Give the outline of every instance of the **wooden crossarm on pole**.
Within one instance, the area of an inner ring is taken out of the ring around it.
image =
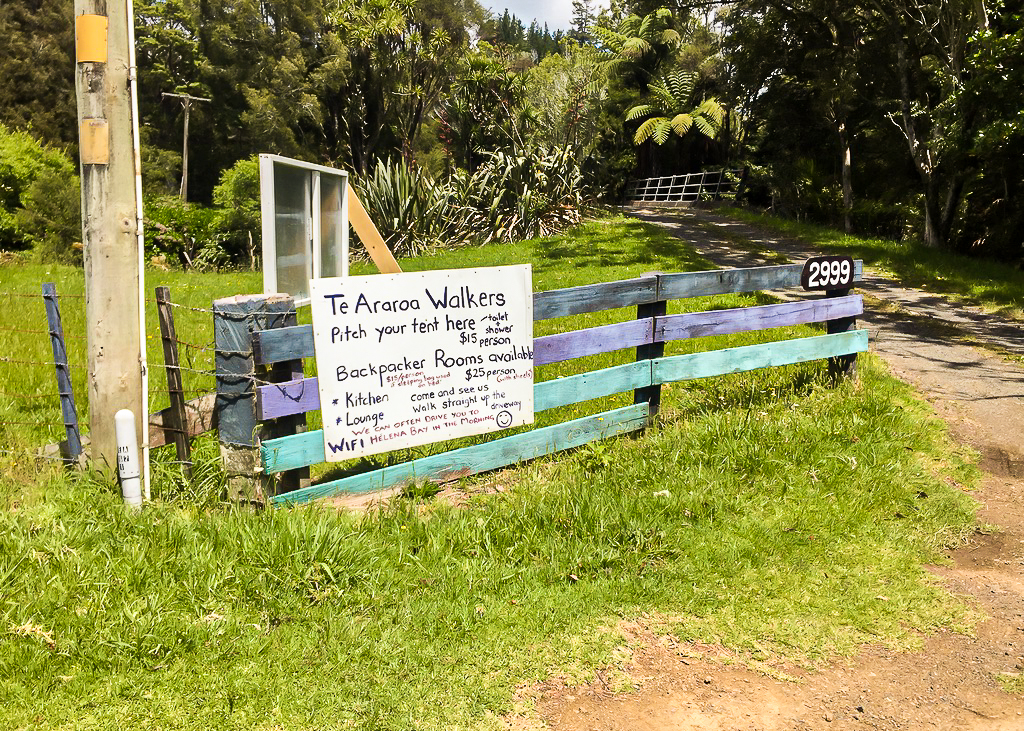
[[[162,97],[180,98],[184,111],[183,145],[182,168],[182,179],[180,189],[180,199],[183,203],[187,201],[188,179],[188,147],[189,123],[191,102],[195,101],[206,102],[210,102],[212,99],[185,94],[182,94],[163,92]]]

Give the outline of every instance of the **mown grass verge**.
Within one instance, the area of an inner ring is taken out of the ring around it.
[[[1024,320],[1024,272],[1018,267],[1004,262],[967,256],[949,251],[930,249],[912,241],[898,242],[890,240],[849,235],[829,227],[783,219],[741,208],[719,208],[722,213],[776,232],[804,240],[811,246],[824,252],[842,252],[864,260],[867,265],[877,267],[903,285],[949,296],[967,303],[978,305],[1007,317]]]
[[[618,654],[617,621],[656,611],[668,630],[681,637],[812,664],[868,641],[906,647],[932,628],[963,625],[970,617],[921,567],[973,528],[972,504],[945,479],[970,480],[970,469],[950,447],[940,423],[871,357],[863,357],[859,382],[830,387],[821,364],[813,363],[666,387],[660,427],[482,478],[505,487],[501,492],[476,494],[461,508],[434,499],[401,498],[379,513],[356,516],[312,508],[251,513],[217,505],[213,442],[200,442],[201,484],[134,515],[125,512],[115,488],[89,476],[45,475],[26,489],[23,471],[0,478],[0,723],[15,728],[242,728],[489,729],[514,708],[514,688],[558,674],[583,681]],[[635,221],[599,222],[563,238],[444,254],[416,263],[424,268],[533,260],[539,289],[633,276],[650,269],[704,268],[681,243]],[[678,349],[732,344],[716,342],[677,344]]]

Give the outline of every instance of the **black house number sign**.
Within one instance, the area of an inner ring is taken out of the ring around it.
[[[848,256],[823,256],[808,259],[804,264],[801,274],[801,285],[806,290],[821,290],[844,289],[850,288],[854,279],[854,263],[852,258]]]

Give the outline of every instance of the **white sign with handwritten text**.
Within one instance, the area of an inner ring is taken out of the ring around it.
[[[313,326],[326,456],[328,461],[338,461],[533,423],[532,271],[529,265],[311,280]]]

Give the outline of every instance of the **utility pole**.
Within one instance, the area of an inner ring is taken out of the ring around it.
[[[88,386],[91,447],[93,462],[111,472],[117,468],[117,453],[113,415],[122,408],[135,412],[139,442],[148,428],[148,414],[143,395],[144,360],[140,356],[141,341],[139,288],[141,275],[131,102],[129,91],[129,25],[131,21],[126,0],[75,0],[76,42],[76,87],[80,133],[80,157],[89,377]]]
[[[163,93],[163,97],[181,98],[184,111],[183,151],[182,176],[180,190],[180,200],[186,203],[187,195],[188,167],[188,141],[189,127],[190,107],[192,101],[211,102],[209,98],[198,97],[187,94]]]

